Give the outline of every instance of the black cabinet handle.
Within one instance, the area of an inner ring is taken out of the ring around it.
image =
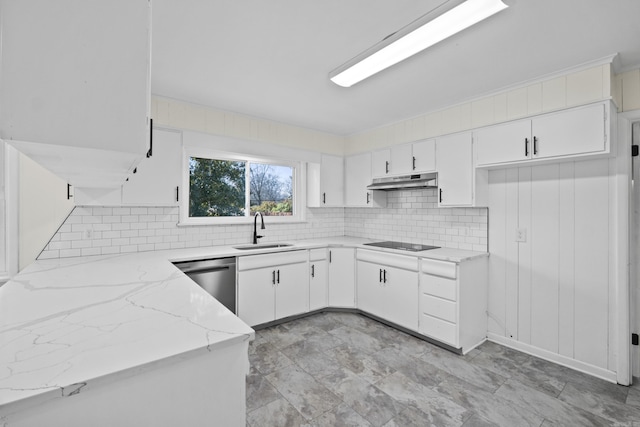
[[[333,262],[332,261],[332,251],[329,251],[329,263]]]
[[[71,184],[68,183],[67,186],[67,200],[69,200],[74,196],[71,193],[71,186],[72,188]]]
[[[366,204],[369,204],[370,202],[370,194],[371,193],[367,192],[366,199]]]
[[[529,143],[528,138],[525,138],[525,157],[528,157],[529,152],[528,149],[528,145]]]
[[[311,276],[312,278],[315,277],[315,265],[312,264],[311,267]]]
[[[277,282],[279,285],[280,281],[280,272],[281,271],[277,270]]]
[[[414,155],[412,158],[412,169],[415,170],[416,168],[416,158]]]
[[[275,285],[276,283],[275,275],[275,271],[276,270],[272,271],[272,284]]]
[[[536,155],[537,155],[538,152],[537,147],[537,137],[534,136],[533,139],[533,154]]]
[[[322,203],[325,204],[326,204],[326,193],[323,193],[323,198]]]
[[[385,173],[387,173],[388,175],[389,171],[389,161],[386,161],[385,164]]]
[[[442,196],[443,190],[441,189],[439,189],[439,201],[441,204],[443,199]]]
[[[383,279],[382,274],[383,276],[383,270],[381,269],[379,269],[379,282],[382,283]]]
[[[387,281],[387,274],[386,270],[387,269],[383,270],[383,283],[386,283]]]
[[[150,135],[149,142],[150,142],[149,146],[149,150],[147,152],[146,157],[149,158],[152,156],[153,152],[153,119],[150,119],[150,125],[149,129],[150,131]]]
[[[176,186],[176,202],[179,202],[179,186]]]

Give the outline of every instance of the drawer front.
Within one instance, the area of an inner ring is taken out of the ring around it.
[[[422,293],[432,295],[453,301],[457,301],[457,281],[450,279],[423,274],[421,276],[421,281],[420,285]]]
[[[457,323],[457,303],[455,302],[431,296],[432,295],[421,294],[420,307],[422,313],[445,320],[453,323]]]
[[[298,250],[294,251],[287,251],[269,254],[262,254],[238,257],[237,263],[238,271],[261,268],[279,266],[298,263],[307,262],[308,258],[308,251],[304,250]]]
[[[365,261],[374,264],[378,264],[383,267],[385,266],[418,272],[418,258],[412,256],[404,255],[391,254],[387,252],[373,251],[371,250],[357,249],[357,254],[356,256],[358,260]]]
[[[311,262],[315,261],[319,261],[326,260],[328,257],[326,248],[321,248],[323,249],[313,249],[309,250],[309,259]]]
[[[421,261],[421,271],[426,274],[448,278],[452,279],[456,279],[457,275],[456,273],[457,267],[456,263],[444,261],[423,258]]]
[[[422,313],[420,320],[420,333],[457,348],[459,348],[457,336],[457,325]]]

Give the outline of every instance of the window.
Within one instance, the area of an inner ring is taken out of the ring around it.
[[[217,153],[187,152],[188,175],[187,184],[188,196],[183,207],[183,222],[192,223],[226,223],[243,222],[243,218],[251,217],[260,211],[264,216],[270,216],[279,221],[301,220],[297,206],[296,185],[298,183],[299,163],[266,159],[244,159],[234,156]]]

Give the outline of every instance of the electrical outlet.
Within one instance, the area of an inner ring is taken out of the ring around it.
[[[515,241],[518,242],[526,242],[527,240],[527,232],[526,228],[519,228],[517,229],[516,230],[516,237]]]
[[[93,230],[90,228],[86,229],[85,228],[83,238],[87,240],[93,238]]]

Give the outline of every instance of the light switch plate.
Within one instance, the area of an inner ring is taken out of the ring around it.
[[[516,242],[526,242],[527,238],[527,232],[526,228],[519,228],[517,229],[516,230]]]

